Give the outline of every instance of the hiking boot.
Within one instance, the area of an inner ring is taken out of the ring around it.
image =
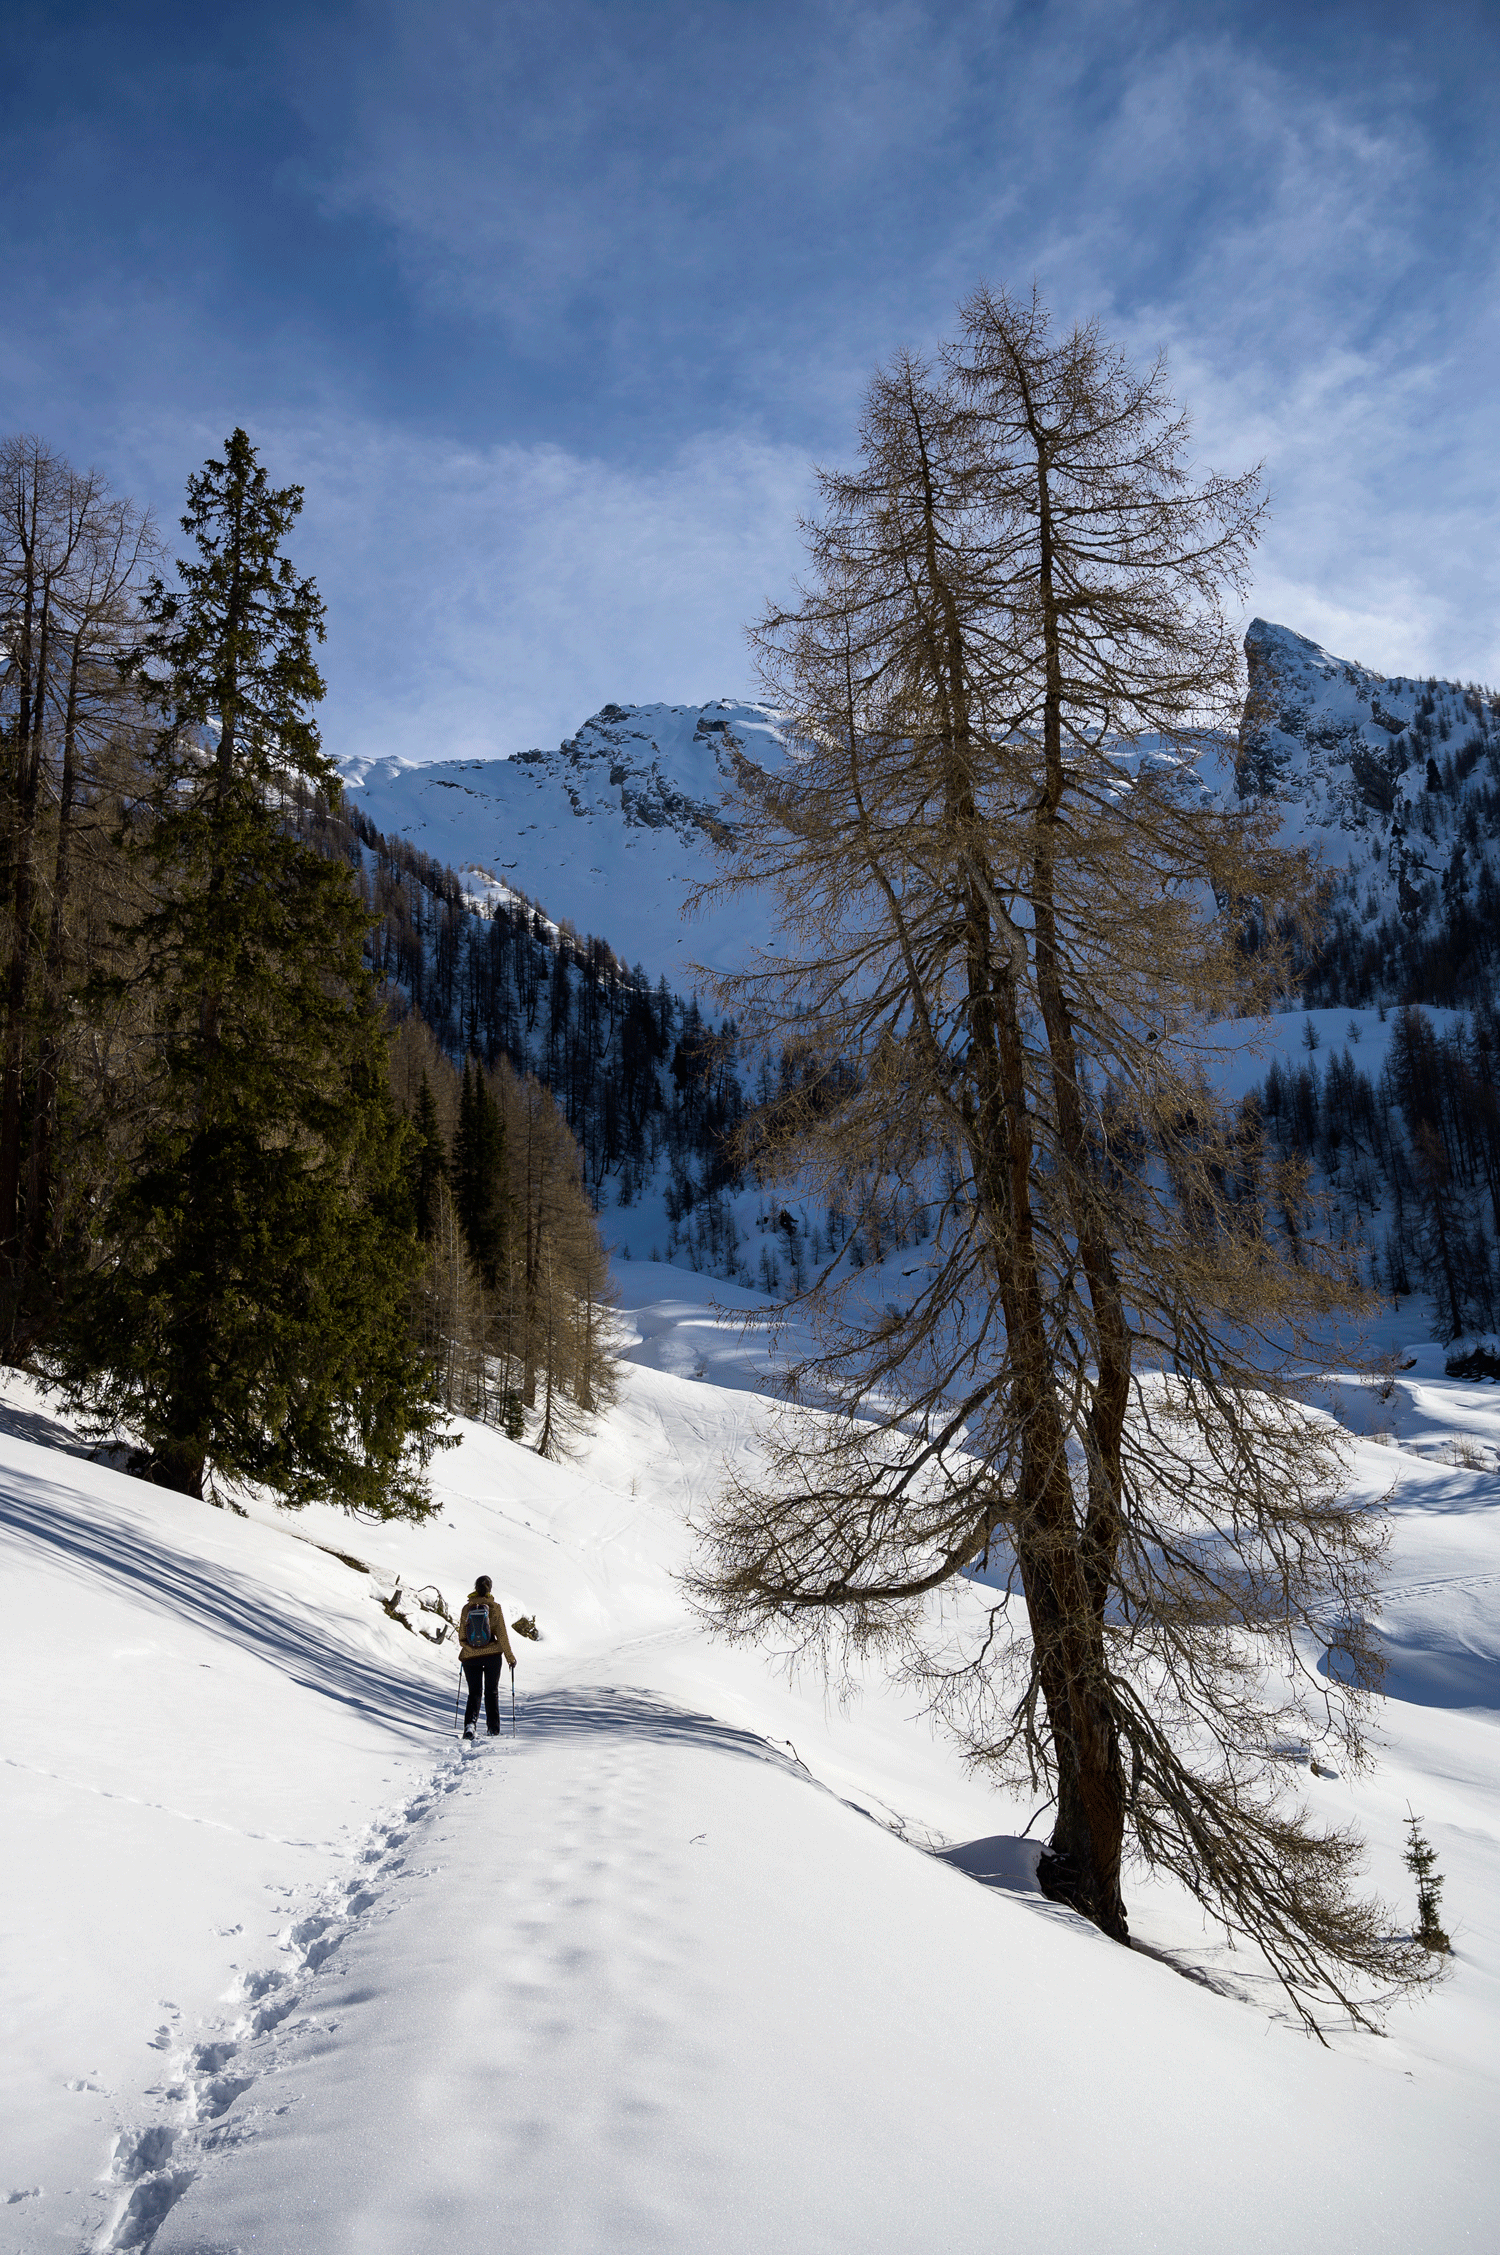
[[[463,1738],[467,1741],[472,1741],[475,1737],[475,1731],[473,1726],[466,1726],[463,1731]]]

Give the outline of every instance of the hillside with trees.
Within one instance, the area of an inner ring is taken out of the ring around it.
[[[573,1132],[534,1074],[505,1067],[478,981],[470,991],[472,1028],[491,1050],[456,1069],[418,1015],[425,1004],[445,1033],[443,942],[413,995],[393,982],[404,962],[336,815],[338,782],[318,740],[320,598],[283,549],[303,497],[272,486],[242,431],[190,482],[184,527],[195,552],[167,578],[150,523],[33,440],[9,442],[3,456],[0,598],[3,623],[5,1043],[0,1106],[0,1299],[6,1360],[46,1375],[99,1439],[132,1444],[139,1469],[161,1484],[222,1499],[248,1480],[293,1505],[331,1495],[349,1508],[410,1517],[429,1509],[424,1471],[447,1409],[490,1415],[552,1451],[569,1422],[607,1398],[610,1339],[602,1252]],[[548,1026],[578,1114],[588,1119],[593,1020],[569,1043],[567,971],[550,977]],[[523,1020],[537,952],[520,950]]]

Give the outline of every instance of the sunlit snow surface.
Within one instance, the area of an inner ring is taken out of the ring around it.
[[[1131,1881],[1134,1932],[1216,1986],[1112,1946],[1034,1892],[1027,1806],[988,1793],[887,1689],[829,1711],[816,1682],[790,1687],[762,1656],[712,1645],[673,1585],[689,1512],[758,1441],[763,1334],[710,1304],[757,1312],[759,1297],[646,1262],[621,1269],[631,1347],[619,1404],[571,1463],[549,1464],[481,1429],[438,1463],[443,1518],[422,1532],[364,1526],[327,1511],[240,1518],[155,1491],[61,1451],[38,1397],[13,1379],[0,1450],[0,1534],[5,1564],[4,2069],[0,2089],[0,2251],[148,2246],[177,2255],[433,2255],[502,2238],[549,2255],[774,2250],[1437,2250],[1497,2244],[1500,2076],[1500,1388],[1454,1384],[1425,1345],[1386,1401],[1351,1382],[1341,1392],[1362,1488],[1394,1496],[1385,1764],[1371,1780],[1302,1775],[1318,1809],[1366,1829],[1377,1885],[1405,1899],[1399,1851],[1408,1800],[1438,1847],[1457,1959],[1436,1997],[1326,2051],[1292,2030],[1245,1954],[1224,1952],[1176,1891]],[[452,1736],[454,1661],[386,1618],[378,1597],[435,1583],[455,1603],[481,1569],[543,1635],[521,1649],[517,1729],[463,1757]]]
[[[460,874],[468,892],[483,900],[522,891],[553,919],[568,919],[581,934],[603,938],[629,967],[638,963],[685,995],[700,983],[693,966],[730,969],[765,937],[765,909],[753,900],[721,903],[703,922],[685,921],[682,908],[690,893],[718,873],[713,837],[731,781],[731,740],[761,764],[778,765],[783,751],[768,708],[719,702],[705,706],[606,706],[556,751],[531,751],[509,759],[416,762],[347,760],[340,769],[352,799],[384,833],[401,834]]]

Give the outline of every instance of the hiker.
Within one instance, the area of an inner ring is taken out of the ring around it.
[[[483,1689],[488,1735],[498,1735],[500,1727],[498,1690],[502,1660],[508,1661],[514,1676],[516,1662],[500,1603],[492,1596],[492,1578],[482,1573],[458,1613],[461,1661],[468,1688],[463,1734],[465,1739],[473,1739]]]

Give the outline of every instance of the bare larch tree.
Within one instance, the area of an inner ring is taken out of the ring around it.
[[[72,989],[112,948],[111,916],[121,914],[128,874],[117,846],[121,794],[139,787],[148,716],[139,689],[117,662],[138,633],[137,599],[156,549],[150,517],[110,491],[96,472],[79,472],[34,436],[0,440],[0,944],[4,965],[0,1011],[0,1353],[24,1360],[54,1315],[71,1209],[97,1190],[84,1155],[95,1156],[108,1107],[100,1098],[99,1063],[108,1035],[72,1008]],[[74,1118],[70,1152],[62,1153],[62,1123],[69,1064],[82,1080],[73,1094],[89,1118]]]
[[[1011,1783],[1044,1781],[1057,1806],[1041,1884],[1124,1943],[1126,1844],[1179,1877],[1231,1930],[1254,1937],[1304,2013],[1319,1995],[1359,2012],[1378,1986],[1420,1977],[1417,1955],[1390,1943],[1381,1907],[1354,1894],[1358,1839],[1315,1822],[1298,1799],[1290,1750],[1328,1732],[1355,1765],[1377,1661],[1369,1629],[1382,1523],[1344,1495],[1335,1429],[1305,1401],[1305,1358],[1315,1329],[1358,1297],[1337,1250],[1272,1219],[1298,1210],[1303,1186],[1268,1169],[1253,1123],[1212,1098],[1204,1069],[1208,1025],[1271,1000],[1281,965],[1237,944],[1249,900],[1273,929],[1307,893],[1306,872],[1252,807],[1221,812],[1198,773],[1235,721],[1239,658],[1225,600],[1240,584],[1263,508],[1257,476],[1195,478],[1161,366],[1139,376],[1088,326],[1058,338],[1042,305],[982,291],[963,307],[960,341],[932,363],[901,357],[869,387],[857,469],[823,476],[806,586],[757,630],[766,689],[786,715],[791,758],[774,772],[742,760],[725,887],[770,887],[783,939],[727,991],[748,1029],[795,1061],[753,1124],[752,1162],[874,1226],[893,1197],[927,1209],[929,1252],[893,1302],[889,1276],[833,1259],[803,1297],[814,1346],[795,1367],[767,1476],[736,1478],[702,1525],[696,1596],[730,1634],[793,1633],[825,1659],[876,1650],[924,1691],[976,1761]]]

